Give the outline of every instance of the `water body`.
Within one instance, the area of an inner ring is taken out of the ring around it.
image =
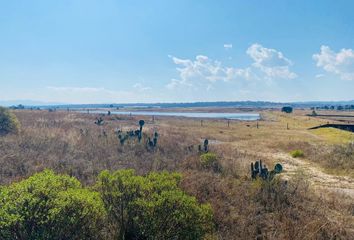
[[[169,112],[147,111],[134,111],[130,112],[122,111],[111,111],[111,114],[124,115],[128,115],[153,116],[172,116],[177,117],[200,118],[205,118],[220,119],[237,120],[252,121],[259,120],[260,118],[260,114],[258,113],[220,113],[198,112]],[[90,110],[90,113],[107,114],[107,111],[94,110]],[[88,112],[86,111],[79,111],[82,112]]]

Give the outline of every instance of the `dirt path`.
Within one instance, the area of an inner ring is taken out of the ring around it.
[[[304,178],[308,180],[311,186],[313,186],[315,190],[319,190],[323,189],[328,190],[332,192],[344,194],[354,200],[354,179],[350,177],[346,176],[338,176],[326,173],[315,163],[311,163],[311,162],[305,159],[294,158],[289,155],[289,153],[275,152],[271,152],[265,153],[240,150],[243,148],[239,144],[231,143],[233,147],[237,146],[238,151],[248,153],[252,153],[256,156],[259,156],[260,159],[272,159],[272,161],[282,163],[284,171],[281,175],[286,179],[290,179],[294,174],[299,173],[303,174]],[[214,145],[219,144],[231,144],[220,141],[216,141],[218,142]]]
[[[294,158],[284,153],[275,153],[271,154],[267,154],[268,159],[270,157],[275,160],[281,162],[285,170],[284,174],[285,178],[289,178],[297,172],[301,172],[309,181],[311,185],[315,187],[316,190],[322,189],[326,189],[335,192],[344,194],[354,199],[354,179],[344,176],[337,176],[325,173],[319,168],[315,164],[311,164],[310,162],[298,158]]]

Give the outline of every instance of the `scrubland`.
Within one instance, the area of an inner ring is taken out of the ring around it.
[[[290,156],[287,164],[292,165],[290,151],[302,150],[301,160],[322,171],[331,174],[334,178],[338,175],[345,176],[353,192],[354,162],[354,134],[336,129],[326,129],[308,130],[308,128],[325,123],[326,119],[319,119],[305,116],[306,111],[297,111],[291,115],[269,110],[260,111],[263,119],[258,122],[258,129],[256,122],[231,121],[230,126],[223,120],[204,120],[202,127],[198,119],[164,117],[155,117],[154,121],[148,117],[104,116],[104,126],[94,125],[96,115],[61,111],[54,112],[22,110],[14,112],[21,123],[20,133],[0,137],[0,184],[4,186],[17,182],[45,169],[52,169],[55,173],[66,174],[75,177],[87,188],[94,185],[101,171],[106,170],[134,169],[138,175],[164,171],[177,172],[182,176],[180,184],[181,189],[202,203],[209,203],[212,207],[214,228],[206,238],[211,239],[354,239],[354,199],[344,191],[336,191],[313,183],[307,172],[294,162],[292,170],[286,169],[271,182],[250,179],[250,163],[262,159],[270,169],[278,162],[283,163],[277,157],[279,153]],[[146,136],[141,143],[131,140],[121,145],[114,130],[119,129],[125,131],[138,128],[138,119],[145,119],[144,133],[150,137],[156,130],[159,134],[157,147],[153,150],[146,147]],[[197,146],[202,143],[205,138],[209,139],[210,151],[216,155],[218,168],[202,165]]]

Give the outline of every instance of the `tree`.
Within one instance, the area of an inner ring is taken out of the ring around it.
[[[7,109],[3,107],[0,107],[0,135],[5,135],[11,133],[16,133],[19,131],[20,125],[20,124],[16,116]]]
[[[105,215],[105,209],[98,193],[82,188],[80,182],[75,178],[63,175],[55,175],[52,171],[46,170],[22,181],[0,188],[0,239],[99,239],[101,226]]]
[[[289,106],[284,106],[286,107],[282,107],[281,111],[287,113],[292,113],[293,112],[293,108]]]
[[[101,193],[101,196],[106,207],[111,228],[115,230],[115,237],[119,239],[202,239],[204,235],[212,231],[212,211],[210,206],[205,204],[199,204],[195,198],[187,195],[178,186],[181,176],[177,174],[170,174],[166,172],[160,173],[152,173],[145,177],[135,175],[134,170],[123,170],[110,173],[104,170],[99,176],[97,186]]]

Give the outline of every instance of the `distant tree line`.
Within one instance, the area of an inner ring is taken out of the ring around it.
[[[338,106],[332,105],[323,105],[325,106],[321,106],[311,107],[311,110],[330,110],[347,111],[354,110],[354,105],[336,105]]]
[[[25,106],[21,104],[15,106],[11,106],[8,108],[13,109],[25,109]]]

